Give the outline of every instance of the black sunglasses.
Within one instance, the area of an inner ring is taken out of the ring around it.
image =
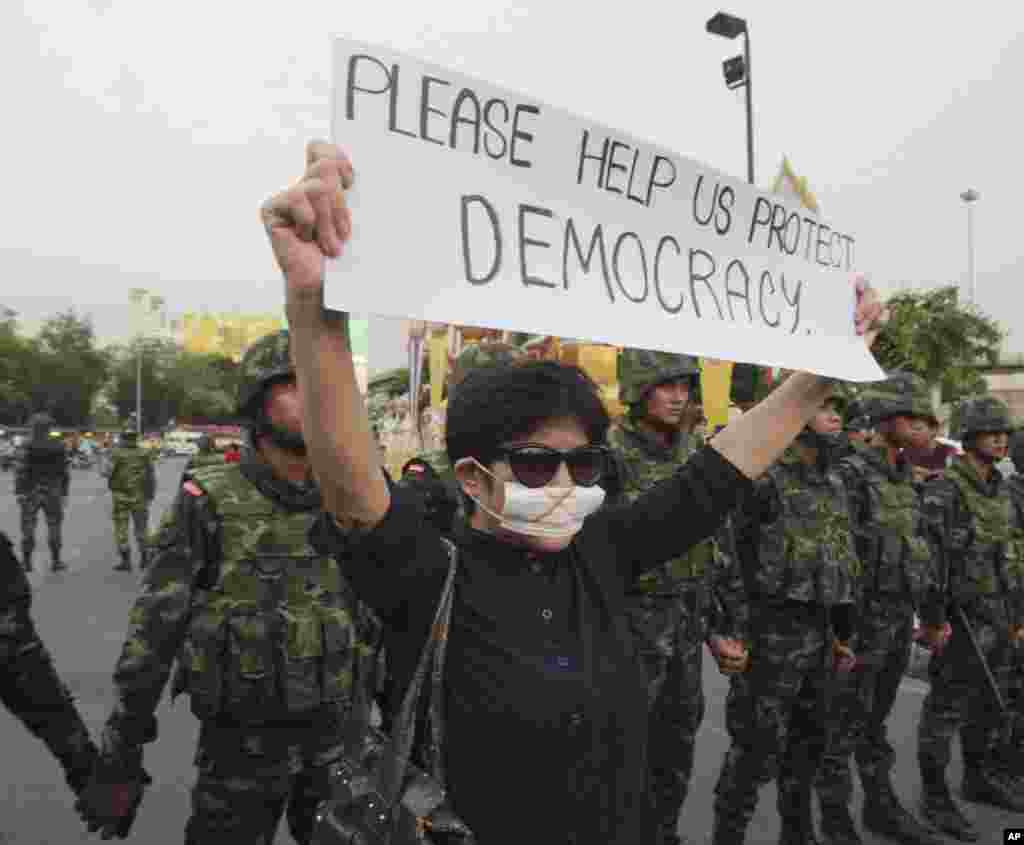
[[[588,488],[597,483],[606,472],[609,456],[608,448],[602,446],[590,445],[562,451],[538,444],[526,444],[517,446],[505,445],[499,447],[497,456],[506,459],[513,475],[518,482],[529,488],[543,487],[553,479],[564,460],[574,484]]]

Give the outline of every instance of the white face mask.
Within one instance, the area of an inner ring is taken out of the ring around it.
[[[599,486],[584,487],[576,485],[568,487],[550,486],[531,488],[514,481],[504,481],[504,503],[502,513],[498,514],[486,507],[475,497],[471,497],[484,512],[499,520],[500,526],[508,531],[520,534],[546,538],[561,539],[574,536],[582,527],[583,521],[603,504],[606,492]],[[471,462],[493,478],[498,479],[473,458],[464,458],[456,463],[455,468],[464,463]]]

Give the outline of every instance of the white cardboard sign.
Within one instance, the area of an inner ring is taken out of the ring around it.
[[[340,310],[544,334],[810,371],[852,381],[877,380],[884,375],[852,328],[855,237],[800,208],[668,150],[499,87],[385,48],[339,39],[333,45],[332,135],[351,155],[357,178],[348,196],[355,232],[341,259],[326,263],[325,305]]]

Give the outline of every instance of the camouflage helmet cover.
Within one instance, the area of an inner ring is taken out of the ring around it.
[[[1009,409],[1005,403],[994,396],[986,395],[964,400],[959,407],[957,433],[958,439],[963,440],[973,434],[986,433],[1011,432],[1014,428]]]
[[[619,400],[626,405],[633,405],[642,401],[649,389],[661,383],[681,378],[689,378],[692,389],[699,380],[699,366],[696,358],[689,355],[658,351],[625,348],[618,354],[617,365],[617,377],[619,384]]]
[[[456,359],[449,377],[449,394],[472,371],[482,367],[497,365],[510,365],[525,359],[527,354],[518,347],[506,343],[496,342],[473,343],[466,346]]]
[[[870,384],[862,395],[872,417],[877,420],[882,420],[896,416],[904,416],[924,418],[937,424],[938,420],[932,402],[931,392],[923,378],[912,373],[901,371],[893,371],[888,374],[886,380]]]
[[[294,376],[294,368],[290,356],[289,333],[286,329],[263,337],[251,345],[246,352],[239,367],[239,383],[237,411],[241,415],[250,416],[254,414],[253,403],[263,392],[271,382]]]
[[[873,423],[871,403],[861,398],[856,398],[849,402],[845,410],[844,419],[844,429],[848,431],[864,431],[871,428]]]

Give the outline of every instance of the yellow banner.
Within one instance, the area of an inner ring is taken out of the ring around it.
[[[448,354],[448,341],[447,330],[433,333],[429,337],[429,352],[431,392],[431,407],[437,409],[441,406],[443,388],[447,374]]]
[[[701,386],[703,410],[708,423],[708,433],[714,432],[718,426],[728,425],[729,416],[731,385],[733,362],[716,359],[701,359]]]

